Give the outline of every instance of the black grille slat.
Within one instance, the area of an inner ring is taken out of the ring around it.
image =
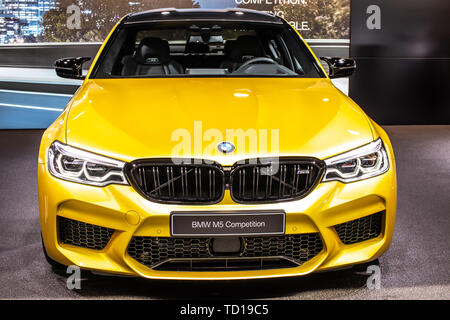
[[[293,169],[292,177],[292,181],[291,196],[294,195],[294,194],[297,189],[296,185],[296,181],[298,177],[299,176],[295,173],[298,172],[297,165],[295,165],[291,168]]]
[[[188,191],[187,174],[187,168],[183,167],[181,169],[182,187],[182,198],[184,198],[188,196]]]
[[[210,198],[212,195],[212,179],[211,175],[212,175],[210,168],[208,171],[208,183],[209,181],[208,188],[209,186],[208,190],[208,194]]]
[[[146,177],[145,170],[144,172],[143,167],[142,169],[141,167],[139,171],[141,180],[144,187],[144,191],[147,191],[147,186]]]
[[[269,175],[268,176],[270,180],[269,183],[269,193],[270,195],[272,191],[273,181],[273,175],[271,174]],[[267,197],[268,199],[268,196]]]
[[[314,174],[314,167],[310,166],[309,165],[307,170],[310,172],[310,173],[308,177],[308,181],[309,179],[308,183],[311,184],[312,182],[312,181]]]
[[[280,181],[280,185],[282,185],[282,190],[280,198],[285,195],[286,179],[287,169],[286,165],[282,165],[283,171],[282,170],[282,175]]]
[[[157,178],[158,173],[157,172],[155,167],[153,167],[152,170],[153,176],[152,174],[153,180],[153,187],[154,185],[152,192],[157,194],[158,196],[159,194],[159,186],[157,182],[158,181]]]
[[[289,267],[295,266],[299,266],[313,258],[323,250],[323,244],[319,233],[310,233],[308,234],[300,234],[279,236],[257,237],[243,237],[242,240],[244,244],[242,251],[239,256],[215,256],[210,250],[210,246],[211,238],[145,237],[138,236],[131,239],[127,251],[130,256],[140,263],[148,267],[153,268],[157,267],[160,270],[164,270],[162,263],[174,260],[184,260],[186,269],[192,268],[193,264],[197,265],[198,270],[209,270],[206,266],[210,261],[210,259],[232,259],[233,263],[233,269],[237,270],[241,269],[245,269],[246,262],[250,260],[272,258],[277,256],[295,263]],[[260,260],[262,266],[265,262]]]
[[[59,241],[64,244],[68,244],[80,247],[97,250],[101,250],[105,248],[115,230],[109,228],[103,227],[82,222],[62,217],[58,217],[58,221]]]
[[[335,229],[340,239],[343,243],[347,245],[357,243],[368,240],[376,238],[381,234],[382,230],[382,223],[384,212],[380,212],[358,219],[350,221],[334,226]]]
[[[173,168],[171,167],[166,167],[167,179],[169,180],[167,181],[168,187],[168,191],[169,197],[171,197],[175,195],[174,185]]]
[[[257,167],[253,168],[252,185],[252,194],[253,198],[256,198],[257,194],[257,188],[258,184],[257,180],[258,176]]]
[[[202,173],[200,168],[195,168],[194,171],[195,177],[196,197],[197,199],[201,199],[202,198],[201,181],[201,177]]]

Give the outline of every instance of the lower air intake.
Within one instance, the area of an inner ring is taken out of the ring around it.
[[[113,229],[90,224],[62,217],[58,217],[59,237],[59,242],[65,244],[97,250],[101,250],[105,248],[109,241],[114,231]]]
[[[236,270],[270,269],[296,267],[310,260],[323,250],[323,244],[319,233],[261,237],[242,237],[243,245],[240,253],[228,256],[220,255],[215,255],[211,251],[211,238],[185,238],[163,237],[133,237],[128,248],[128,254],[134,259],[147,267],[159,270],[200,271]]]
[[[385,211],[374,214],[358,219],[347,222],[334,226],[335,229],[341,241],[346,245],[360,242],[375,238],[376,238],[381,234],[382,228],[382,223],[384,212]]]

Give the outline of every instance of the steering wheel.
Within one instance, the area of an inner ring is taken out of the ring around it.
[[[245,70],[249,65],[261,63],[273,64],[277,64],[277,62],[270,58],[266,57],[257,57],[249,60],[242,64],[235,72],[241,72]]]

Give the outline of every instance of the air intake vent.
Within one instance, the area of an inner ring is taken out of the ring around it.
[[[376,238],[381,234],[382,228],[382,223],[384,211],[344,223],[334,226],[335,229],[341,241],[346,245],[360,242],[375,238]]]
[[[90,249],[101,250],[105,248],[109,241],[114,231],[113,229],[90,224],[62,217],[58,217],[59,235],[59,239],[60,243],[67,244]]]
[[[248,270],[252,268],[249,264],[259,263],[259,269],[267,268],[273,261],[272,268],[281,268],[298,266],[313,258],[323,250],[323,244],[319,233],[263,237],[242,237],[243,246],[240,254],[227,256],[222,254],[216,255],[211,252],[211,238],[140,237],[133,237],[127,251],[132,258],[144,265],[151,268],[161,270],[173,270],[173,269],[189,271],[197,270],[202,271],[213,271],[213,268],[227,268],[235,270]]]

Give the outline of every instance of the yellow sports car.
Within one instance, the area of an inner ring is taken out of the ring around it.
[[[396,176],[393,150],[386,132],[375,123],[349,98],[335,87],[329,78],[348,77],[356,67],[353,59],[323,58],[329,66],[328,74],[300,35],[280,17],[249,10],[182,10],[168,9],[129,14],[118,23],[105,41],[87,74],[83,76],[84,57],[60,59],[54,65],[59,76],[85,80],[62,114],[44,133],[39,152],[38,180],[40,216],[44,252],[51,265],[62,266],[75,265],[94,272],[138,276],[156,279],[245,279],[295,276],[373,261],[387,250],[393,234],[396,206]]]

